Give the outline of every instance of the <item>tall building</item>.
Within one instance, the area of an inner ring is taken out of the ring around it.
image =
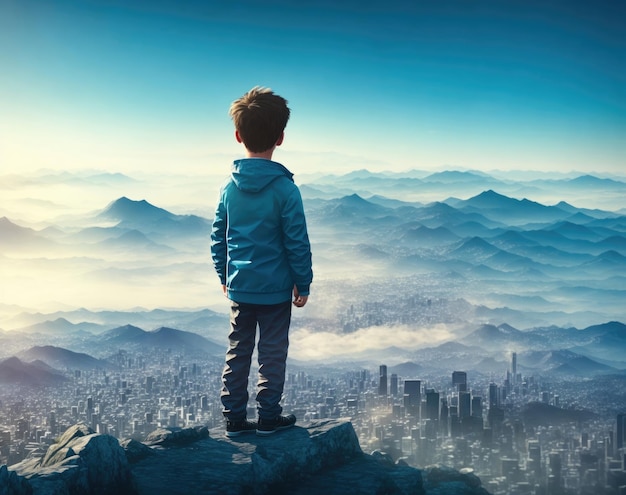
[[[482,397],[478,396],[473,396],[471,401],[471,405],[472,409],[471,413],[473,417],[482,418],[483,416],[482,401]]]
[[[462,420],[471,416],[471,397],[470,392],[464,391],[459,391],[459,404],[458,415]]]
[[[517,374],[517,356],[516,352],[512,352],[511,365],[512,382],[516,384]]]
[[[624,448],[626,441],[626,413],[621,413],[617,415],[616,433],[615,444],[617,450],[618,456],[620,449]]]
[[[498,388],[497,384],[493,383],[489,383],[489,407],[492,408],[497,406],[499,402],[498,399]]]
[[[378,392],[380,396],[387,396],[387,366],[385,365],[380,365],[379,370],[379,390]]]
[[[456,389],[460,391],[467,391],[467,373],[463,371],[453,371],[452,376],[452,386]]]
[[[409,413],[414,416],[418,416],[420,411],[421,399],[421,380],[410,379],[412,380],[404,380],[404,394],[408,399],[406,405]]]
[[[435,421],[439,421],[440,406],[440,402],[439,393],[432,389],[426,389],[426,415],[427,419]]]
[[[390,379],[390,395],[394,397],[398,396],[398,375],[394,373],[392,373]]]

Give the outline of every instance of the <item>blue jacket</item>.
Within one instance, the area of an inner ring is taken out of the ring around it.
[[[211,251],[213,263],[222,284],[226,286],[228,298],[239,303],[276,304],[291,300],[294,284],[301,295],[308,295],[313,276],[310,246],[300,191],[293,181],[293,174],[282,165],[274,161],[257,158],[245,158],[234,162],[231,171],[231,176],[222,188],[213,223],[211,238]]]

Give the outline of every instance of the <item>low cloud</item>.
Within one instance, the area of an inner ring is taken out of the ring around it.
[[[360,329],[354,332],[342,334],[327,332],[315,332],[308,329],[300,329],[293,332],[290,336],[290,345],[289,356],[297,360],[324,360],[349,356],[353,359],[360,353],[371,354],[390,347],[396,347],[408,350],[413,350],[424,347],[434,346],[451,339],[455,336],[452,330],[443,324],[430,327],[414,327],[406,325],[401,326],[376,326]]]

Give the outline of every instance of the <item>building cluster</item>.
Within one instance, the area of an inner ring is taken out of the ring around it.
[[[478,475],[487,489],[494,495],[551,495],[588,494],[623,495],[626,491],[625,451],[626,431],[626,413],[607,419],[549,425],[526,424],[521,412],[527,404],[536,403],[560,407],[559,390],[551,389],[538,377],[525,377],[517,372],[517,358],[513,353],[509,370],[501,381],[469,381],[466,371],[452,370],[445,378],[399,376],[383,364],[377,370],[357,369],[352,371],[320,368],[313,370],[288,370],[283,401],[284,410],[295,413],[300,424],[315,420],[344,417],[351,419],[364,451],[383,450],[395,460],[401,459],[416,467],[441,464]],[[224,424],[219,400],[222,362],[189,359],[167,352],[143,355],[120,352],[116,357],[117,371],[71,371],[67,385],[37,389],[6,387],[0,394],[0,464],[14,464],[28,456],[40,454],[68,427],[79,422],[88,423],[95,431],[119,437],[142,439],[155,428],[204,425],[213,428]],[[250,380],[250,417],[254,417],[254,380]]]

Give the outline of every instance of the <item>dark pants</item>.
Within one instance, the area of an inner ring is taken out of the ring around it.
[[[252,355],[254,350],[257,324],[259,329],[258,354],[259,371],[256,400],[259,418],[272,419],[281,414],[282,410],[280,403],[284,386],[287,354],[289,342],[288,337],[291,314],[291,301],[274,305],[262,305],[231,302],[229,345],[226,355],[226,361],[222,376],[223,387],[221,393],[224,417],[233,420],[245,419],[248,399],[248,381]]]

